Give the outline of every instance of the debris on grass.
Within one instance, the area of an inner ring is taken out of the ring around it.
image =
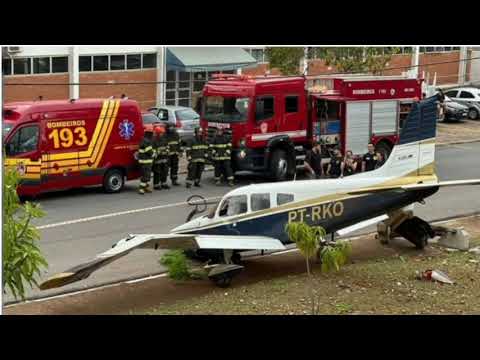
[[[434,281],[447,284],[454,284],[454,282],[449,278],[447,274],[438,270],[427,270],[420,274],[417,270],[416,274],[416,278],[420,280],[430,281]]]

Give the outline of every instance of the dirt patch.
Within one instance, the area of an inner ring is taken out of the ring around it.
[[[246,260],[246,270],[233,282],[233,286],[226,290],[217,288],[208,281],[191,281],[183,283],[174,282],[166,278],[159,278],[131,284],[125,283],[95,291],[39,302],[23,303],[3,309],[5,314],[140,314],[144,313],[165,314],[298,314],[308,313],[312,310],[306,293],[311,285],[321,302],[320,312],[324,314],[353,313],[472,313],[480,312],[480,271],[474,255],[462,252],[449,252],[433,245],[418,253],[408,241],[397,239],[388,246],[382,246],[372,234],[352,242],[352,261],[338,273],[320,274],[318,267],[314,267],[314,280],[305,277],[305,263],[298,251]],[[451,286],[419,281],[414,279],[415,270],[425,270],[429,268],[437,268],[448,273],[458,284]],[[448,222],[449,226],[462,226],[475,237],[480,237],[480,216]]]
[[[449,123],[439,122],[437,125],[437,136],[436,141],[437,145],[445,145],[460,142],[480,141],[480,121],[467,120],[463,120],[460,122],[455,122]]]

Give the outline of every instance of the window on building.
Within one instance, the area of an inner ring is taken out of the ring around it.
[[[252,194],[251,197],[251,210],[253,211],[257,211],[270,208],[270,194],[268,193],[264,193],[262,194]]]
[[[42,57],[40,58],[33,58],[33,73],[35,74],[39,74],[50,73],[50,57]]]
[[[242,214],[247,212],[247,195],[239,195],[237,196],[233,196],[229,197],[223,201],[220,207],[219,216],[223,217],[224,216],[230,216]]]
[[[277,195],[277,205],[279,206],[294,201],[294,195],[292,194],[280,193],[278,194]]]
[[[16,75],[21,75],[30,74],[31,72],[31,58],[17,58],[13,59],[13,73]]]
[[[171,71],[167,71],[167,80],[166,86],[167,90],[170,89],[175,89],[176,87],[176,71],[175,71],[169,70]]]
[[[37,124],[32,126],[26,126],[18,130],[13,136],[9,142],[6,146],[6,154],[9,156],[13,156],[37,150],[38,141],[39,135],[39,128]]]
[[[460,94],[460,98],[475,98],[475,96],[469,92],[465,91],[462,91]]]
[[[189,72],[179,72],[179,88],[181,89],[190,87],[190,77],[191,73]]]
[[[2,59],[2,71],[3,75],[11,75],[12,71],[12,60],[9,58],[6,58]]]
[[[103,55],[101,56],[94,56],[93,59],[93,70],[96,71],[108,71],[109,67],[109,56],[107,55]]]
[[[80,72],[84,72],[88,71],[88,72],[92,71],[92,56],[80,56],[79,59],[79,70]]]
[[[141,67],[141,55],[139,54],[131,54],[127,55],[127,69],[129,70],[140,69]]]
[[[110,58],[110,70],[125,70],[125,55],[111,55]]]
[[[298,96],[288,96],[286,97],[285,98],[285,112],[288,113],[294,113],[298,112]]]
[[[252,57],[254,57],[257,61],[258,62],[264,62],[264,50],[262,49],[251,49],[251,53]]]
[[[52,57],[51,62],[52,60],[52,73],[68,73],[68,57]]]
[[[272,118],[274,114],[274,97],[272,96],[263,96],[265,97],[260,97],[256,99],[256,110],[255,117],[256,121],[259,121],[267,119]]]
[[[156,68],[157,63],[156,65],[157,55],[155,54],[143,54],[143,68]]]

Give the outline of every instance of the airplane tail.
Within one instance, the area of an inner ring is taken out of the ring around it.
[[[435,142],[437,122],[437,105],[440,100],[440,96],[436,95],[415,103],[414,103],[410,112],[401,129],[398,142],[394,147],[390,155],[384,165],[372,172],[360,174],[364,176],[370,176],[390,178],[403,179],[402,183],[417,183],[421,181],[438,181],[435,169]]]

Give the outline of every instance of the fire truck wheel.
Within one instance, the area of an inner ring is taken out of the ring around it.
[[[124,185],[124,176],[121,170],[117,169],[110,169],[105,175],[103,185],[105,192],[110,193],[115,193],[121,191]]]
[[[384,142],[381,142],[376,145],[376,151],[377,151],[383,154],[384,160],[388,159],[392,149],[390,145],[388,143]]]
[[[281,149],[276,149],[273,154],[270,163],[270,173],[272,180],[281,181],[286,180],[288,173],[288,162],[287,155],[285,151]]]

